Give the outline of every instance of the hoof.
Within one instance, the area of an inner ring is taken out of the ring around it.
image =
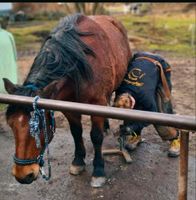
[[[180,153],[181,152],[175,152],[169,151],[168,153],[168,157],[170,157],[174,158],[179,157]]]
[[[85,166],[79,166],[71,165],[70,168],[69,173],[70,171],[70,174],[74,175],[78,175],[82,173],[85,169]]]
[[[91,186],[96,188],[101,187],[105,184],[106,180],[106,178],[104,177],[92,177],[91,182]]]

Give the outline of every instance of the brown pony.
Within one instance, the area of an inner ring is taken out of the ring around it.
[[[110,99],[112,93],[120,84],[126,72],[131,53],[126,32],[122,24],[112,17],[108,16],[85,16],[80,14],[77,14],[63,18],[55,29],[54,28],[42,46],[34,61],[30,71],[22,86],[12,84],[8,79],[4,79],[5,90],[10,94],[29,96],[34,96],[38,95],[44,98],[69,101],[103,105],[107,105]],[[15,138],[15,158],[22,160],[35,160],[40,153],[40,148],[37,148],[35,140],[29,133],[29,123],[31,108],[27,106],[23,106],[9,105],[6,115],[8,124],[12,128]],[[94,155],[92,179],[91,184],[94,187],[101,187],[105,182],[104,162],[101,150],[103,139],[103,132],[104,118],[95,116],[91,116],[92,126],[90,134],[94,149]],[[81,173],[84,169],[85,148],[83,143],[82,132],[81,115],[72,113],[65,112],[64,114],[68,120],[75,144],[75,156],[70,168],[70,173],[76,175]],[[40,167],[38,163],[30,163],[22,164],[15,162],[12,172],[18,182],[28,184],[34,181],[38,176]],[[43,130],[41,133],[41,144],[44,145]]]

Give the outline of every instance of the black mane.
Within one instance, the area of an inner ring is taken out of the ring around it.
[[[68,16],[62,19],[57,26],[53,29],[48,37],[41,47],[40,51],[36,57],[34,61],[30,71],[27,77],[22,86],[18,87],[17,91],[14,93],[17,95],[31,96],[35,96],[35,88],[41,89],[43,88],[53,81],[66,77],[68,77],[73,80],[75,84],[75,88],[76,96],[80,95],[79,94],[80,86],[82,81],[87,81],[92,80],[93,75],[91,67],[86,58],[87,54],[94,56],[96,56],[92,49],[83,42],[80,38],[80,36],[88,36],[93,34],[89,32],[82,32],[78,30],[76,26],[78,22],[84,18],[84,16],[80,14],[76,14],[74,15]],[[7,112],[15,110],[13,106],[9,106]],[[29,85],[33,85],[33,88],[29,87]]]
[[[93,33],[85,32],[81,32],[77,29],[76,25],[79,20],[84,16],[80,14],[76,14],[74,15],[68,16],[62,19],[56,28],[53,29],[43,45],[40,51],[36,57],[33,64],[31,69],[23,85],[33,84],[40,88],[44,87],[54,80],[56,80],[67,76],[75,81],[76,89],[78,89],[81,81],[87,81],[92,79],[92,71],[91,67],[86,59],[86,54],[89,54],[95,56],[94,52],[85,43],[80,40],[80,36],[91,35]]]

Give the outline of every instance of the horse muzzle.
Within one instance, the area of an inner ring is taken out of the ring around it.
[[[24,178],[23,179],[15,177],[15,178],[19,183],[24,184],[31,184],[35,179],[36,181],[36,178],[34,174],[35,173],[31,173],[29,174]]]
[[[25,166],[20,166],[15,164],[12,169],[12,174],[19,183],[24,184],[30,184],[37,179],[37,178],[39,174],[39,168],[40,168],[38,164],[34,164]]]

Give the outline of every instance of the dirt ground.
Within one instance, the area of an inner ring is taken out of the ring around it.
[[[73,158],[74,145],[72,137],[69,131],[67,122],[60,113],[56,112],[57,122],[57,128],[55,136],[50,146],[52,173],[52,177],[48,182],[39,177],[37,181],[29,185],[20,185],[11,174],[11,168],[13,163],[12,156],[15,148],[13,135],[10,129],[6,124],[3,111],[0,115],[0,200],[32,200],[36,199],[55,200],[96,200],[100,199],[109,200],[176,200],[178,189],[178,176],[179,158],[167,158],[167,151],[168,143],[161,140],[152,125],[143,130],[143,136],[145,140],[131,155],[134,163],[126,164],[122,157],[116,155],[112,156],[105,156],[105,168],[107,176],[107,182],[103,188],[95,189],[90,187],[90,182],[92,170],[93,149],[89,134],[90,128],[89,116],[84,116],[83,121],[84,132],[83,135],[87,152],[86,161],[86,170],[81,176],[73,176],[69,174],[69,166]],[[173,97],[174,109],[179,114],[195,116],[196,112],[195,97],[196,97],[195,62],[195,58],[187,58],[172,56],[168,53],[160,53],[166,58],[172,67]],[[190,133],[189,158],[188,200],[194,200],[196,195],[195,187],[196,188],[195,144],[196,134]],[[109,148],[117,146],[117,137],[113,135],[118,129],[118,125],[123,121],[110,119],[111,133],[105,137],[103,148]],[[19,67],[20,80],[21,84],[28,71],[34,56],[20,58],[18,63]]]

